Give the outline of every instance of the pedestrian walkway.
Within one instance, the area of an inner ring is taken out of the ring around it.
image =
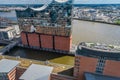
[[[0,55],[5,54],[3,53],[9,52],[9,50],[16,46],[19,42],[13,42],[11,43],[3,48],[3,49],[0,50]]]

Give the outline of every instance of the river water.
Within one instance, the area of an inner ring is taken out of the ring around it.
[[[96,42],[106,44],[119,45],[120,43],[120,26],[116,25],[107,24],[103,23],[93,22],[87,21],[77,20],[73,20],[73,26],[72,31],[73,43],[75,44],[79,44],[81,42]]]
[[[17,21],[16,13],[13,9],[13,11],[7,12],[0,12],[0,17],[8,18],[9,19],[15,21]]]

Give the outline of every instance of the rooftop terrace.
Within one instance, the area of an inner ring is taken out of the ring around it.
[[[111,51],[120,52],[120,46],[114,45],[110,45],[97,43],[88,43],[82,42],[81,44],[80,42],[80,46],[90,48],[97,50],[105,51],[108,52],[106,51]]]
[[[103,57],[106,59],[112,60],[116,60],[120,61],[120,50],[119,46],[109,45],[102,44],[96,43],[86,43],[82,42],[84,43],[80,43],[77,48],[77,52],[76,50],[77,55],[81,55],[85,56],[98,58]]]

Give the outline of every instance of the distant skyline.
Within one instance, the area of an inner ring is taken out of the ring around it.
[[[120,0],[74,0],[74,3],[77,4],[120,4]]]
[[[74,4],[120,4],[120,0],[74,0]],[[46,1],[49,2],[52,0],[0,0],[0,4],[39,4]]]

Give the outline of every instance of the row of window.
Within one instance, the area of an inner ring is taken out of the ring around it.
[[[104,65],[105,65],[105,61],[106,61],[104,57],[100,57],[98,60],[97,66],[96,69],[96,73],[103,73]]]

